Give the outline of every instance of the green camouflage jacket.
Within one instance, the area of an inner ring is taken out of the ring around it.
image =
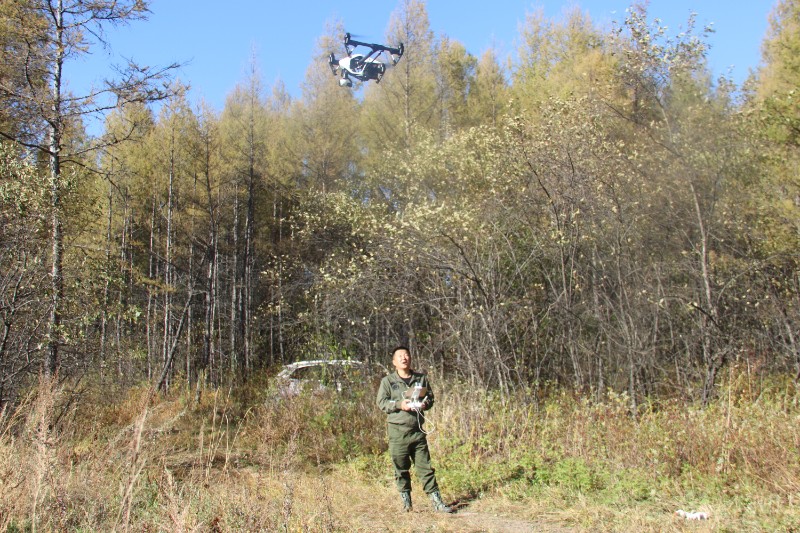
[[[424,422],[424,417],[418,417],[417,413],[400,410],[399,406],[403,399],[409,398],[414,387],[418,382],[427,389],[427,394],[421,411],[426,411],[434,405],[434,394],[426,374],[412,371],[412,378],[408,387],[395,371],[383,378],[378,389],[376,401],[377,405],[387,416],[387,423],[411,427],[417,427]]]

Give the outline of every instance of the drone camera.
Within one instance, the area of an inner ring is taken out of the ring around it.
[[[347,78],[343,78],[339,80],[339,85],[343,87],[352,87],[352,85],[353,85],[351,80]]]

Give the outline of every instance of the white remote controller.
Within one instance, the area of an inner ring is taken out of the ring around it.
[[[421,383],[416,383],[414,389],[414,390],[408,404],[410,408],[414,409],[418,409],[422,408],[424,402],[424,398],[419,398],[423,393],[423,388]]]

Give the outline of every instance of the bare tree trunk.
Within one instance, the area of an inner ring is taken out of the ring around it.
[[[251,358],[252,303],[254,251],[255,185],[254,152],[253,126],[251,118],[250,163],[248,177],[248,191],[245,227],[244,260],[242,315],[243,361],[243,370],[245,374],[250,372],[252,363]]]
[[[283,274],[283,262],[281,259],[278,264],[278,341],[280,360],[283,364],[286,361],[284,351],[283,322],[283,286],[282,282]],[[282,235],[283,227],[282,222],[283,218],[282,213],[282,202],[279,196],[278,209],[278,242],[282,243],[283,233]]]
[[[172,365],[180,337],[184,327],[189,308],[194,294],[190,290],[182,313],[179,322],[175,336],[173,338],[173,342],[167,351],[167,358],[165,359],[163,368],[156,388],[166,391],[168,386],[168,377],[171,372]]]
[[[711,328],[719,326],[719,317],[718,310],[714,302],[711,275],[709,267],[709,238],[700,202],[699,195],[694,185],[690,180],[689,187],[692,195],[700,238],[700,256],[701,278],[703,290],[704,309],[700,309],[700,325],[701,343],[704,362],[706,366],[706,374],[703,389],[702,401],[705,406],[711,398],[716,379],[717,372],[724,362],[723,353],[714,353]]]
[[[148,283],[147,288],[146,336],[147,344],[147,373],[148,379],[152,379],[152,364],[154,353],[155,334],[154,327],[154,318],[155,317],[153,287]],[[155,239],[156,209],[157,199],[154,191],[152,199],[149,242],[148,257],[148,276],[150,280],[155,279],[156,274],[155,255]]]
[[[204,303],[204,317],[203,350],[199,371],[206,372],[212,361],[214,345],[214,322],[216,303],[217,257],[217,226],[215,206],[212,191],[210,171],[210,150],[208,138],[206,139],[205,164],[205,185],[209,219],[208,236],[208,247],[206,251],[207,264]]]
[[[99,352],[101,381],[102,381],[106,360],[107,325],[108,319],[108,308],[110,301],[109,290],[110,292],[110,271],[112,230],[113,208],[113,188],[109,182],[108,199],[108,210],[106,240],[105,261],[105,269],[107,273],[104,283],[103,292],[103,302],[101,312],[100,337],[100,348]]]
[[[234,185],[236,188],[234,193],[233,236],[233,249],[231,271],[230,297],[231,301],[230,315],[231,321],[230,326],[230,371],[235,373],[237,369],[237,348],[238,344],[237,339],[239,328],[239,303],[240,299],[238,289],[240,279],[238,266],[239,246],[238,230],[239,220],[239,201],[238,186]]]
[[[170,163],[168,183],[165,253],[164,280],[165,287],[164,296],[163,327],[162,362],[166,365],[171,342],[170,332],[171,312],[171,301],[172,297],[171,290],[173,282],[172,275],[172,229],[174,182],[175,174],[175,148],[174,131],[172,131],[170,142]],[[169,375],[167,375],[163,386],[168,388],[169,384]]]
[[[44,373],[46,379],[52,379],[57,373],[60,363],[59,351],[62,337],[61,326],[61,309],[63,297],[63,232],[61,187],[62,99],[62,74],[65,57],[63,17],[63,1],[59,0],[54,15],[55,19],[56,41],[58,48],[54,63],[53,77],[51,82],[52,116],[49,122],[49,147],[51,222],[51,305],[49,325],[47,358],[45,362]]]
[[[206,286],[204,306],[204,342],[202,359],[199,371],[206,371],[213,359],[214,343],[214,323],[216,303],[216,270],[217,260],[216,237],[214,230],[210,230],[209,239],[208,262],[206,273]]]
[[[133,241],[132,237],[129,235],[132,230],[132,215],[130,211],[128,195],[126,190],[123,196],[123,224],[121,233],[120,256],[120,269],[121,279],[127,281],[128,289],[128,294],[132,294],[133,290],[133,277],[129,274],[134,268],[132,251],[128,250],[129,243]],[[117,364],[121,366],[121,343],[123,324],[122,313],[117,313],[115,321],[115,343],[117,354]],[[123,287],[120,287],[118,294],[118,308],[123,310],[125,303],[125,299]],[[128,273],[125,272],[126,263],[128,267]]]
[[[48,349],[45,367],[45,377],[49,379],[53,378],[57,372],[60,364],[61,325],[61,308],[63,297],[63,272],[62,268],[63,242],[63,225],[60,213],[61,209],[60,186],[57,182],[59,178],[53,176],[51,186],[51,206],[52,212],[51,219],[52,237],[51,294],[51,308],[48,339]],[[51,171],[57,177],[59,163],[56,156],[51,162]]]
[[[190,388],[195,378],[191,372],[196,372],[193,359],[193,306],[190,306],[188,311],[187,324],[186,353],[186,368],[185,366],[187,386]],[[195,280],[194,269],[194,251],[195,229],[195,216],[193,210],[191,214],[190,228],[189,263],[188,274],[189,278],[190,292],[193,292]],[[195,172],[193,182],[193,197],[197,199],[197,176]]]
[[[269,331],[269,366],[275,362],[275,342],[276,336],[275,332],[276,322],[275,312],[270,312],[269,317],[270,324]],[[274,284],[270,284],[270,303],[274,305],[276,300],[276,293],[279,293]],[[277,195],[273,199],[273,224],[277,226],[278,222],[277,211]],[[280,284],[280,277],[278,276],[277,284]],[[280,269],[280,259],[278,263]],[[280,312],[280,307],[278,307],[278,312]]]

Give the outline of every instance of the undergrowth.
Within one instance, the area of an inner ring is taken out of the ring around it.
[[[353,502],[339,494],[341,483],[367,494],[392,494],[391,468],[386,453],[384,416],[375,406],[371,387],[341,395],[325,391],[282,399],[265,378],[244,387],[201,391],[173,389],[169,394],[152,397],[148,386],[116,391],[89,385],[76,390],[43,382],[15,410],[4,413],[0,430],[0,531],[92,530],[164,530],[177,531],[297,530],[346,531]],[[715,530],[798,530],[800,487],[800,395],[794,382],[777,378],[759,380],[757,387],[732,373],[715,402],[704,408],[679,400],[651,401],[632,410],[628,397],[609,391],[599,402],[563,390],[539,399],[528,391],[510,396],[489,393],[464,400],[468,387],[441,381],[430,417],[432,454],[444,495],[461,506],[488,496],[507,503],[536,502],[571,511],[570,526],[579,529],[660,529],[655,524],[678,508],[706,510],[714,517]]]

